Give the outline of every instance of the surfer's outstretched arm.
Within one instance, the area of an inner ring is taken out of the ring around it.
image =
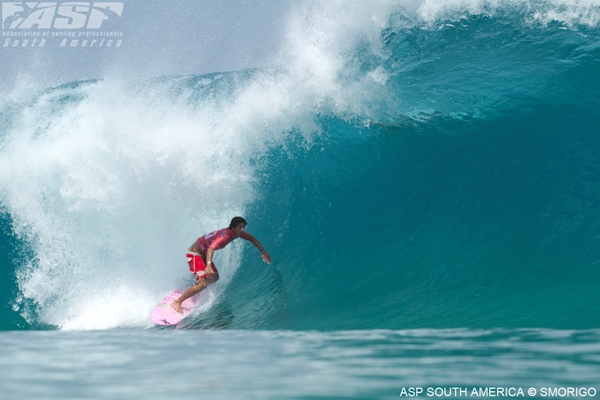
[[[269,254],[255,237],[249,234],[246,234],[250,237],[247,240],[251,241],[259,250],[261,253],[261,257],[267,264],[271,264],[271,259]]]

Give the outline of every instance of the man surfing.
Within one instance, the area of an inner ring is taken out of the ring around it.
[[[186,255],[190,270],[195,276],[196,284],[188,289],[170,305],[179,313],[183,313],[182,304],[186,299],[202,291],[209,284],[215,283],[219,278],[218,271],[213,262],[213,254],[215,250],[222,249],[238,237],[251,242],[260,250],[262,259],[268,264],[272,263],[269,255],[256,238],[245,232],[246,220],[241,217],[234,217],[228,227],[210,233],[197,239],[190,247]]]

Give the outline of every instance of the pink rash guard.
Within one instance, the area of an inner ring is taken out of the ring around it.
[[[209,233],[204,236],[197,239],[196,243],[197,247],[201,250],[205,255],[209,247],[215,250],[222,249],[235,239],[237,238],[233,230],[228,228],[225,228]],[[240,237],[246,240],[250,240],[251,236],[245,232],[242,232]]]

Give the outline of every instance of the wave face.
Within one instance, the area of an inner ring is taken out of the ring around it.
[[[245,215],[249,232],[258,237],[273,257],[273,266],[263,266],[256,250],[237,241],[216,255],[222,279],[205,293],[206,306],[186,324],[192,328],[279,329],[372,329],[518,327],[583,328],[599,326],[600,202],[600,29],[600,4],[596,1],[450,1],[299,4],[290,16],[282,50],[269,68],[198,76],[170,77],[125,82],[110,80],[75,82],[43,90],[17,90],[0,100],[0,201],[3,213],[1,246],[3,310],[1,328],[106,329],[117,327],[149,327],[148,312],[165,293],[189,278],[183,251],[199,236],[227,225],[233,215]]]

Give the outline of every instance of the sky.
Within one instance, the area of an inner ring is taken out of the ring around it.
[[[26,2],[33,12],[22,14],[24,2],[2,0],[2,35],[0,43],[0,92],[10,90],[19,85],[51,86],[76,80],[99,79],[112,77],[131,78],[172,75],[185,75],[237,70],[266,65],[279,48],[292,1],[287,0],[114,0],[78,2],[80,8],[73,8],[73,2],[61,1],[50,2],[50,7],[42,7],[40,2]],[[94,5],[111,12],[99,13],[91,10]]]

